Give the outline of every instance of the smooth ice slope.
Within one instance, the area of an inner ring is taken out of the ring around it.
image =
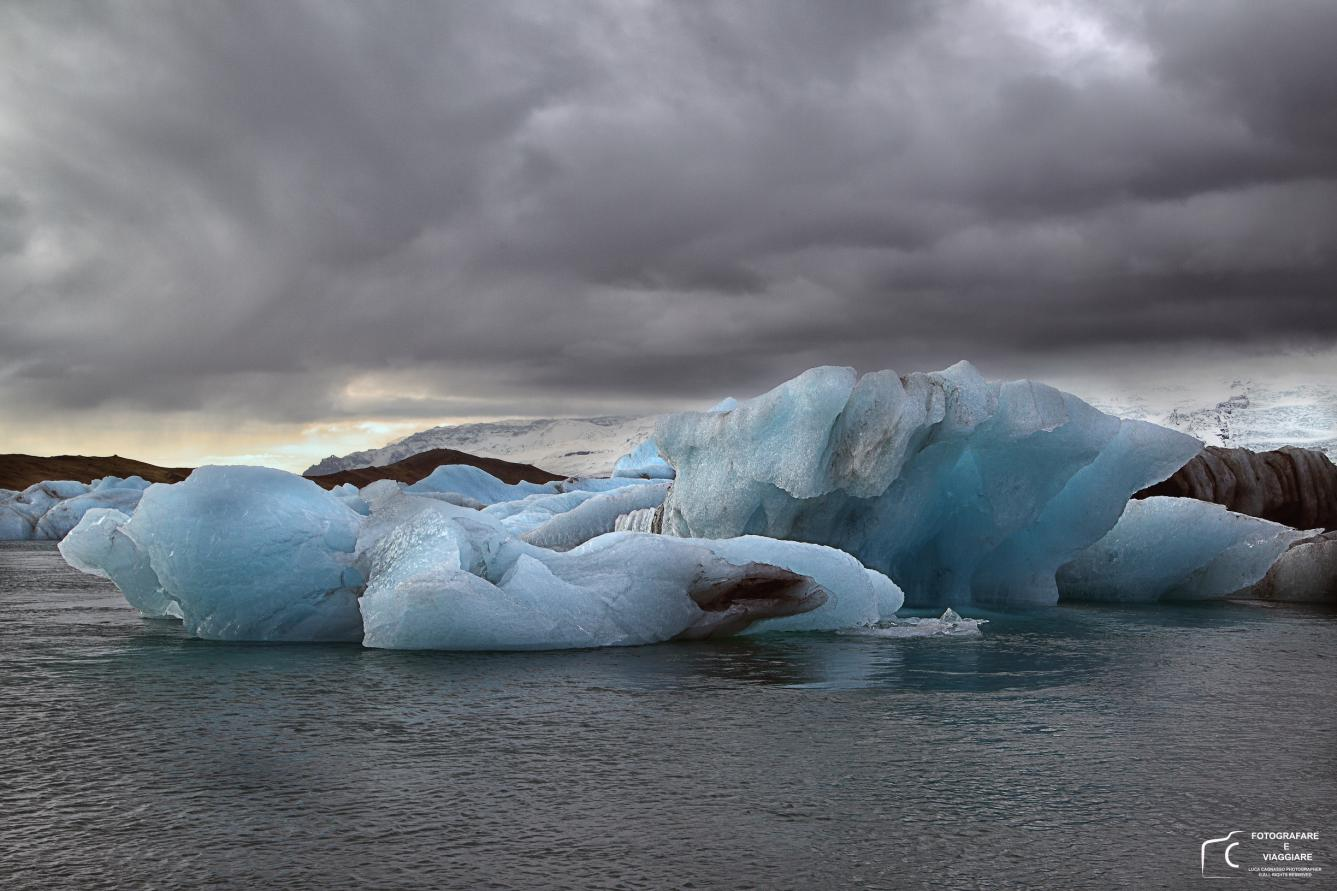
[[[1183,498],[1155,497],[1130,502],[1116,525],[1104,537],[1058,571],[1057,579],[1062,599],[1131,602],[1220,599],[1258,582],[1292,543],[1313,534],[1230,511],[1219,505]]]
[[[913,607],[956,604],[1029,605],[1056,603],[1055,571],[1114,526],[1130,494],[1173,473],[1201,448],[1192,437],[1143,422],[1129,422],[1105,415],[1071,395],[1031,381],[987,382],[966,362],[940,372],[912,374],[903,379],[888,370],[858,377],[850,368],[819,367],[726,412],[676,414],[664,419],[655,433],[659,448],[678,473],[665,507],[664,533],[695,538],[726,538],[747,534],[827,544],[845,551],[896,581]]]

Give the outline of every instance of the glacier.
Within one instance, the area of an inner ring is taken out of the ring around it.
[[[661,422],[655,435],[659,448],[678,472],[664,509],[663,532],[689,538],[729,538],[748,533],[838,547],[897,582],[912,607],[935,607],[976,604],[1011,607],[1054,604],[1059,600],[1055,572],[1114,526],[1131,494],[1170,475],[1196,454],[1202,445],[1190,436],[1145,422],[1120,420],[1100,412],[1074,396],[1032,381],[988,382],[967,362],[939,372],[899,376],[889,370],[858,376],[852,368],[817,367],[727,412],[673,414]]]

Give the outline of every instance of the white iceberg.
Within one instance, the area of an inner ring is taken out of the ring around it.
[[[814,609],[826,600],[827,592],[812,579],[772,566],[718,556],[709,546],[660,536],[619,533],[605,534],[562,554],[515,539],[495,517],[407,495],[375,504],[359,547],[359,560],[369,580],[361,602],[366,646],[403,649],[485,650],[550,649],[646,644],[680,637],[702,637],[739,631],[757,619]]]

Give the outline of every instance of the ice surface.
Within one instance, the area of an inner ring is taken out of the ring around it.
[[[661,516],[661,508],[647,508],[632,511],[617,518],[614,531],[630,531],[635,532],[656,533],[660,531],[656,527],[656,518]]]
[[[148,591],[155,575],[164,596],[174,602],[188,631],[200,637],[222,640],[361,640],[362,632],[356,596],[364,580],[353,564],[360,517],[335,497],[307,479],[282,471],[258,467],[203,467],[179,484],[149,486],[132,518],[123,521],[114,513],[90,511],[71,534],[72,541],[62,550],[76,567],[106,575],[120,586],[134,606],[146,612],[157,612],[162,604]]]
[[[1154,602],[1162,600],[1195,600],[1224,598],[1261,580],[1291,543],[1312,534],[1230,511],[1219,505],[1183,498],[1155,497],[1130,502],[1116,525],[1106,535],[1058,571],[1058,585],[1063,599],[1129,602]]]
[[[95,492],[113,489],[144,490],[151,484],[138,475],[133,475],[126,478],[122,478],[115,476],[108,476],[94,481],[91,486],[91,490]]]
[[[57,541],[65,537],[75,526],[87,511],[94,509],[114,509],[128,514],[133,513],[141,498],[143,489],[131,487],[127,488],[110,487],[101,488],[57,502],[46,511],[36,525],[34,539]]]
[[[485,506],[522,500],[530,496],[574,492],[604,492],[632,485],[656,483],[652,480],[627,478],[606,479],[602,478],[576,478],[541,484],[523,481],[515,484],[507,484],[477,467],[457,464],[440,466],[426,478],[404,488],[405,493],[416,495],[451,495],[462,496]]]
[[[483,512],[500,520],[507,530],[517,535],[521,535],[599,495],[591,490],[559,493],[542,493],[531,495],[517,501],[501,502],[485,507]]]
[[[593,494],[571,509],[556,515],[523,535],[524,541],[552,550],[567,551],[599,535],[614,531],[619,517],[632,511],[657,508],[665,501],[669,488],[668,482],[653,485],[631,486],[604,493]]]
[[[908,617],[884,622],[874,627],[850,629],[840,633],[864,636],[895,639],[906,639],[936,637],[976,638],[982,636],[982,625],[987,624],[988,620],[962,617],[949,607],[939,618]]]
[[[88,484],[72,481],[46,481],[35,484],[20,492],[0,490],[0,540],[61,540],[88,510],[100,508],[117,509],[128,513],[134,510],[143,491],[149,484],[137,475],[125,479],[109,476]]]
[[[136,545],[125,533],[124,528],[131,518],[117,509],[96,508],[86,512],[73,531],[62,540],[58,547],[65,560],[76,569],[111,580],[122,592],[130,604],[146,617],[181,617],[180,607],[162,588],[160,581],[150,565],[147,553]]]
[[[540,649],[631,645],[738,630],[760,617],[816,608],[826,599],[826,592],[811,579],[742,560],[728,561],[700,544],[654,535],[615,533],[602,535],[564,554],[527,544],[509,533],[497,517],[407,495],[376,502],[360,542],[358,561],[370,580],[362,600],[366,646],[405,649],[485,650]]]
[[[759,562],[781,567],[811,578],[829,593],[827,601],[817,609],[798,615],[761,621],[749,628],[747,633],[763,633],[775,631],[824,631],[876,624],[883,615],[893,615],[902,605],[903,595],[890,579],[865,567],[847,553],[833,548],[801,542],[783,541],[757,536],[744,536],[732,539],[692,541],[735,563]]]
[[[622,477],[670,480],[674,478],[675,472],[661,454],[652,436],[641,443],[629,453],[619,458],[614,466],[612,477]]]
[[[1197,452],[1201,444],[1187,435],[1142,422],[1125,422],[1101,413],[1073,396],[1031,381],[988,383],[966,362],[940,372],[912,374],[903,379],[888,370],[858,377],[851,368],[818,367],[725,413],[681,413],[664,419],[655,433],[659,447],[678,473],[665,507],[664,532],[690,538],[728,538],[747,533],[824,544],[844,550],[897,582],[912,607],[956,604],[1031,605],[1057,602],[1054,572],[1113,526],[1130,494],[1169,475]]]
[[[488,505],[496,503],[517,500],[529,495],[552,492],[541,484],[526,482],[507,484],[481,469],[470,465],[455,464],[439,466],[427,477],[405,488],[408,494],[451,493],[466,496]]]

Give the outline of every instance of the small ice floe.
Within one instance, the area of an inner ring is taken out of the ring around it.
[[[877,626],[845,630],[842,634],[888,638],[963,637],[982,637],[981,626],[989,620],[962,617],[949,607],[939,618],[904,617],[882,622]]]

